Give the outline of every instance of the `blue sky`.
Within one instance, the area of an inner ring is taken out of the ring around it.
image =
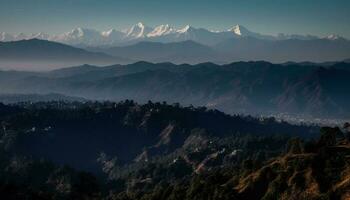
[[[350,38],[350,0],[344,0],[122,0],[7,0],[0,0],[0,31],[15,33],[20,32],[29,33],[38,32],[57,33],[64,32],[76,27],[84,27],[104,30],[112,28],[122,29],[140,21],[150,26],[167,23],[179,27],[190,24],[196,27],[202,27],[210,29],[226,29],[236,24],[240,24],[253,31],[269,34],[286,33],[311,34],[322,36],[333,34],[338,34]]]

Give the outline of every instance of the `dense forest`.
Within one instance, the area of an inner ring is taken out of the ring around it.
[[[300,199],[346,199],[350,188],[349,145],[349,125],[339,128],[321,127],[308,125],[292,125],[285,122],[279,122],[272,118],[255,118],[248,116],[228,115],[216,110],[209,110],[204,107],[183,107],[178,104],[157,103],[151,102],[141,105],[127,99],[122,102],[74,102],[62,101],[30,103],[26,102],[9,105],[0,104],[0,120],[1,124],[0,137],[0,195],[7,199],[289,199],[293,197]]]

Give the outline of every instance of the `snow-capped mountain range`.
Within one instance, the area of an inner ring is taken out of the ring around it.
[[[290,34],[266,35],[250,31],[246,28],[240,25],[236,25],[226,30],[218,31],[209,30],[202,28],[197,28],[187,25],[181,28],[176,28],[167,24],[154,27],[153,28],[145,25],[140,22],[125,30],[112,29],[105,31],[101,31],[85,28],[77,28],[65,33],[55,35],[51,35],[44,33],[29,34],[29,35],[23,33],[15,34],[11,34],[4,32],[0,32],[0,41],[16,41],[26,39],[31,39],[35,38],[59,42],[76,46],[113,46],[133,44],[142,41],[150,41],[167,43],[172,42],[178,42],[190,40],[206,45],[214,45],[227,39],[245,37],[253,37],[258,39],[277,40],[296,39],[303,40],[320,39],[318,36]],[[322,39],[336,40],[345,38],[335,35],[331,35]]]

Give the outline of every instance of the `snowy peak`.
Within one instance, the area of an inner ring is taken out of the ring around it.
[[[327,35],[326,39],[331,40],[339,40],[344,39],[344,38],[340,36],[335,34],[332,34],[328,36]]]
[[[66,34],[68,36],[77,38],[87,36],[96,36],[101,34],[97,31],[97,30],[85,28],[77,27],[79,28],[76,28]]]
[[[194,28],[189,25],[186,25],[186,26],[176,31],[176,32],[181,33],[185,33],[190,31],[194,29]]]
[[[247,36],[258,37],[263,36],[263,35],[249,31],[248,29],[241,25],[236,25],[226,31],[231,32],[232,32],[237,36],[242,36],[246,37]]]
[[[230,32],[232,32],[237,35],[242,36],[241,26],[240,25],[236,25],[231,28],[227,30]]]
[[[46,40],[48,40],[50,36],[51,35],[42,32],[34,34],[30,34],[32,35],[28,37],[33,38],[39,39]]]
[[[135,26],[139,27],[140,28],[145,28],[145,26],[142,22],[138,22]]]
[[[77,28],[76,28],[72,30],[69,32],[65,33],[66,36],[73,37],[83,37],[84,35],[84,29],[80,27],[79,27]]]
[[[148,33],[152,31],[151,28],[148,27],[143,24],[143,23],[140,22],[138,23],[130,28],[131,29],[127,30],[126,37],[135,39],[138,38],[144,38]]]
[[[154,28],[155,29],[146,35],[149,37],[154,37],[167,35],[175,32],[175,29],[172,27],[168,25],[170,24],[165,24],[167,25],[160,25]]]
[[[101,36],[108,37],[118,31],[114,30],[116,29],[111,29],[107,31],[103,31],[101,34],[103,35]]]
[[[120,37],[124,34],[122,32],[115,29],[109,29],[111,30],[101,32],[101,35],[106,38],[110,38],[109,37],[111,38]]]
[[[78,27],[68,32],[50,37],[49,40],[60,42],[73,45],[84,45],[91,46],[102,45],[103,41],[103,38],[102,33],[96,30],[92,29]]]
[[[14,36],[8,33],[4,32],[0,32],[0,41],[4,41],[5,42],[14,40]]]

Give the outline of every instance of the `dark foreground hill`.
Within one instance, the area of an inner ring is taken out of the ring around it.
[[[116,103],[109,102],[101,103],[88,102],[84,103],[74,102],[70,103],[61,101],[45,103],[23,103],[12,106],[0,105],[1,138],[0,143],[0,195],[6,199],[20,199],[24,198],[41,199],[201,199],[289,199],[293,198],[304,199],[345,199],[349,186],[348,165],[349,147],[349,134],[344,130],[336,128],[323,128],[321,139],[317,142],[306,138],[317,138],[319,127],[295,125],[277,122],[271,118],[260,119],[240,116],[230,116],[215,110],[207,110],[202,107],[197,108],[150,102],[142,106],[131,101]],[[299,136],[305,139],[289,139],[295,136]]]
[[[349,104],[350,98],[350,63],[336,63],[325,66],[321,64],[302,64],[292,63],[285,65],[272,64],[267,62],[241,62],[224,65],[218,65],[211,63],[204,63],[196,65],[161,63],[156,64],[144,62],[139,62],[128,65],[116,65],[105,67],[86,65],[58,70],[45,73],[37,73],[6,71],[0,71],[0,88],[3,93],[36,93],[40,94],[57,93],[90,99],[118,101],[128,99],[133,99],[138,102],[156,101],[179,102],[184,105],[204,106],[219,109],[227,113],[261,114],[265,115],[276,114],[298,115],[312,119],[316,117],[327,118],[349,118],[350,108]]]
[[[136,193],[120,193],[114,196],[117,199],[127,198],[132,199],[221,199],[230,200],[228,199],[246,200],[276,200],[284,199],[317,200],[322,199],[337,200],[345,200],[350,198],[350,150],[349,129],[343,132],[338,128],[325,127],[321,129],[322,135],[318,141],[304,142],[296,138],[289,140],[286,148],[286,152],[280,156],[272,159],[262,165],[256,164],[255,160],[245,160],[239,168],[224,168],[206,172],[192,177],[190,181],[181,181],[170,184],[159,184],[157,188],[145,194],[136,189]]]
[[[317,131],[311,127],[292,125],[284,122],[280,123],[271,118],[261,119],[239,116],[231,116],[215,110],[206,111],[204,107],[197,108],[191,107],[182,108],[177,104],[173,106],[159,103],[149,103],[141,106],[131,101],[119,103],[96,103],[88,102],[84,103],[59,101],[50,103],[20,103],[20,107],[12,106],[8,107],[19,111],[2,117],[6,133],[13,131],[17,133],[13,135],[18,137],[16,149],[21,153],[42,157],[64,164],[69,164],[75,167],[95,170],[97,165],[96,160],[101,152],[116,157],[122,163],[129,163],[135,160],[151,160],[154,156],[168,154],[183,146],[185,141],[197,134],[202,133],[209,137],[224,138],[234,135],[271,136],[276,135],[285,137],[293,135],[297,135],[307,138],[315,137]],[[8,106],[3,106],[5,111]]]

